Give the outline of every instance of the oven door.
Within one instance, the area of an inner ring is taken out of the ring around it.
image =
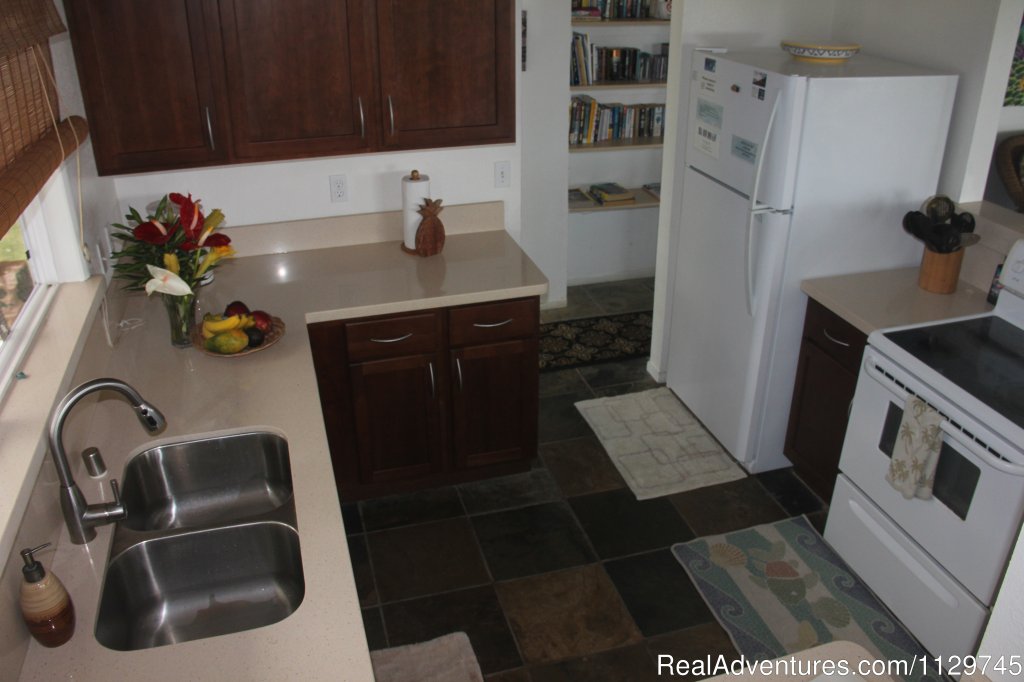
[[[1019,533],[1024,502],[1024,467],[1003,457],[1000,452],[1019,460],[1020,454],[1001,439],[870,346],[865,352],[840,462],[840,470],[897,525],[981,602],[991,606],[1011,549]],[[941,425],[943,434],[932,499],[914,498],[906,499],[885,480],[909,391],[921,398],[946,417]]]

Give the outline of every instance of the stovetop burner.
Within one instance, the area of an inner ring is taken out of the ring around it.
[[[994,314],[975,318],[883,333],[885,337],[1020,427],[1024,429],[1024,330]]]

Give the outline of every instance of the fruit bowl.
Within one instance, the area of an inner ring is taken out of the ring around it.
[[[224,358],[230,358],[243,356],[255,353],[264,350],[278,341],[284,335],[286,327],[283,321],[279,318],[275,316],[271,316],[271,329],[266,333],[264,341],[260,346],[254,347],[247,347],[235,353],[216,353],[205,348],[202,336],[198,327],[193,336],[193,346],[205,354],[213,357]]]

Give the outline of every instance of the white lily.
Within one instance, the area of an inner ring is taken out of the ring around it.
[[[145,290],[148,296],[155,292],[177,296],[183,296],[192,294],[193,292],[189,285],[176,274],[166,269],[147,264],[147,268],[152,278],[145,285]]]

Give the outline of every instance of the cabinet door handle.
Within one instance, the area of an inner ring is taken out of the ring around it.
[[[514,318],[510,318],[501,322],[495,323],[473,323],[473,326],[479,328],[495,328],[504,326],[512,322]]]
[[[399,337],[383,339],[371,338],[370,341],[376,343],[381,343],[386,344],[399,342],[405,340],[409,338],[414,334],[408,333],[404,335]]]
[[[365,118],[362,100],[361,97],[357,97],[357,99],[359,114],[361,134],[361,138],[365,140]]]
[[[215,141],[212,128],[211,116],[210,115],[209,106],[204,107],[206,124],[207,127],[208,139],[211,151],[216,151]]]
[[[461,391],[463,387],[463,377],[460,359],[456,357],[456,365],[458,384],[459,390]]]
[[[428,361],[428,368],[430,381],[431,393],[431,397],[433,400],[436,396],[436,388],[435,375],[432,361]]]
[[[827,339],[840,346],[848,348],[852,345],[848,342],[844,342],[834,337],[830,334],[826,328],[822,328],[822,332]]]
[[[387,98],[389,111],[390,121],[390,135],[393,136],[395,135],[395,117],[394,113],[393,98],[389,94]]]

